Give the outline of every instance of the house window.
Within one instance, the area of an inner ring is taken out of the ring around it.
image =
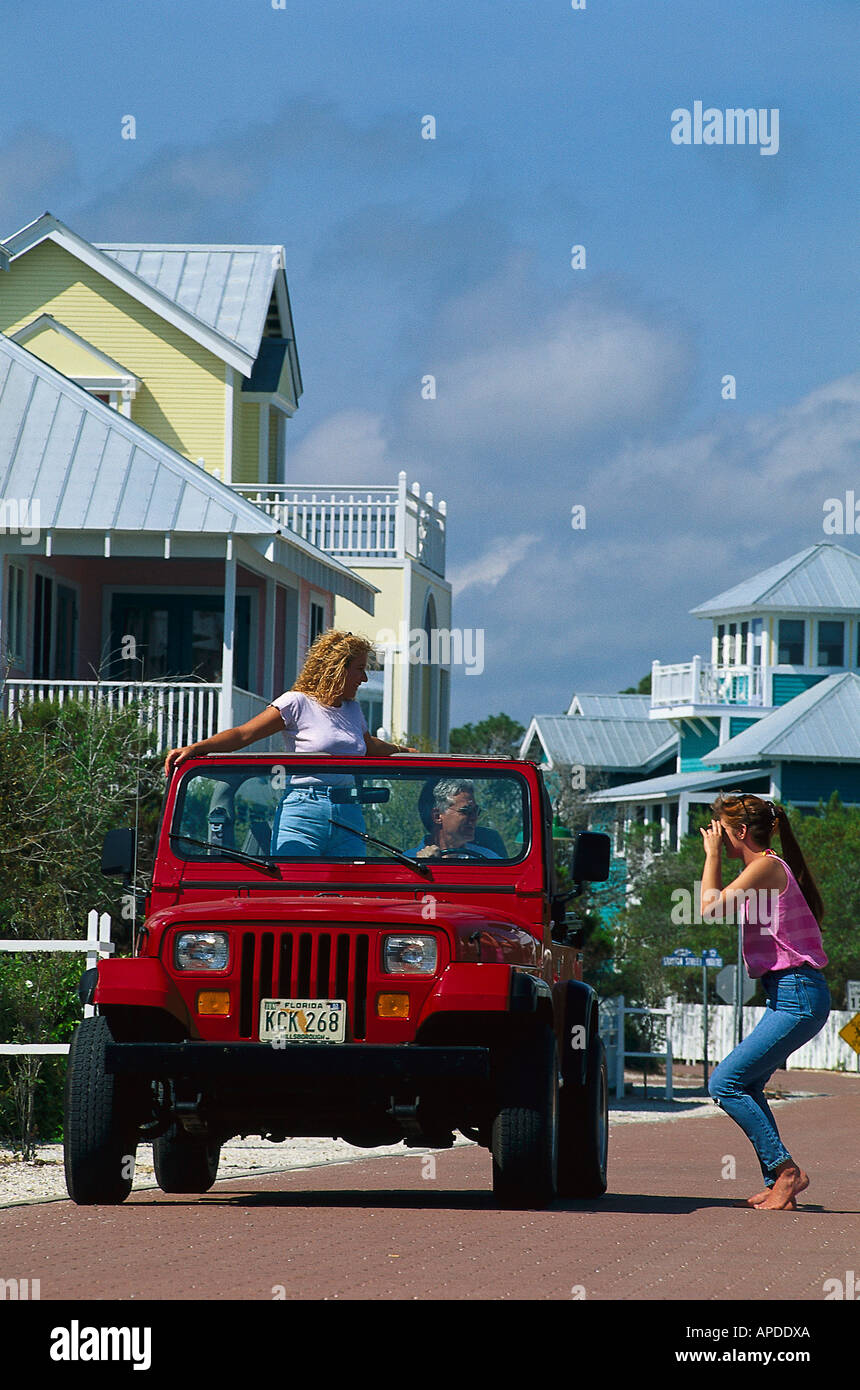
[[[817,663],[821,666],[836,666],[840,667],[844,665],[844,623],[840,621],[819,621],[818,626],[818,644]]]
[[[309,648],[325,630],[325,610],[324,605],[312,601],[310,604],[309,623]]]
[[[804,665],[805,630],[805,622],[801,620],[780,619],[778,625],[778,664],[793,665]]]
[[[10,660],[13,665],[20,666],[24,664],[26,629],[26,572],[16,565],[9,565],[7,579],[6,650],[2,655]]]
[[[127,680],[194,679],[210,683],[221,681],[224,627],[222,598],[204,595],[145,593],[115,593],[112,600],[111,641],[111,678]],[[242,689],[249,689],[250,665],[250,599],[248,595],[236,595],[234,685]]]
[[[78,610],[74,590],[49,576],[36,573],[34,588],[33,641],[33,674],[36,679],[70,679],[75,676]]]

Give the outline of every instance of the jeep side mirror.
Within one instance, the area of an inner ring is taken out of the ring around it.
[[[133,872],[135,853],[135,831],[130,829],[113,829],[105,835],[102,849],[101,868],[102,873],[109,876],[122,874],[128,878]]]
[[[610,836],[604,832],[593,832],[585,831],[579,833],[576,840],[572,863],[571,874],[575,883],[589,882],[606,882],[609,877],[610,853]]]

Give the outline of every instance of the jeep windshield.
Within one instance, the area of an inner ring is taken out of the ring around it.
[[[183,777],[170,830],[173,853],[187,861],[237,860],[238,854],[266,862],[411,860],[421,870],[436,864],[472,866],[517,862],[529,848],[529,787],[519,772],[458,766],[430,771],[400,766],[363,772],[333,760],[326,764],[235,762],[222,766],[198,767]]]

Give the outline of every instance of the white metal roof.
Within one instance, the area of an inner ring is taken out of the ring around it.
[[[579,715],[567,716],[538,715],[533,718],[521,746],[521,756],[525,758],[527,750],[536,736],[544,749],[550,766],[573,765],[632,771],[655,766],[676,752],[679,737],[675,730],[649,720],[591,718]]]
[[[860,762],[860,675],[851,671],[828,676],[703,757],[701,762],[715,765],[770,760],[807,760]]]
[[[573,695],[567,714],[598,718],[618,718],[648,720],[651,703],[651,695],[629,694],[621,694],[586,693]]]
[[[283,265],[282,247],[211,247],[99,246],[78,235],[48,211],[1,242],[0,249],[13,261],[45,240],[51,240],[247,376],[253,368],[276,276]],[[139,273],[122,262],[124,256],[146,273]],[[289,319],[285,276],[281,289]],[[238,258],[232,269],[228,263],[233,254]],[[174,296],[181,293],[184,303]]]
[[[739,772],[696,771],[677,773],[625,784],[591,793],[587,799],[590,803],[610,803],[624,801],[661,801],[666,798],[686,793],[704,792],[734,783],[744,784],[757,779],[770,780],[770,769],[757,769],[753,771]]]
[[[38,500],[41,532],[153,533],[167,535],[269,537],[290,550],[284,562],[299,575],[346,598],[371,613],[376,589],[335,558],[272,520],[265,512],[4,335],[0,334],[0,498]]]
[[[162,245],[94,243],[98,249],[192,315],[253,357],[257,356],[273,288],[275,274],[282,261],[282,247],[272,246]]]
[[[860,611],[860,554],[836,543],[820,542],[760,572],[690,610],[694,616],[707,617],[761,611]]]

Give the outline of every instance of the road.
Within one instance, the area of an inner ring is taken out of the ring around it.
[[[816,1094],[779,1106],[776,1114],[785,1143],[812,1178],[796,1213],[746,1211],[733,1204],[761,1186],[753,1150],[731,1120],[721,1113],[611,1126],[609,1192],[599,1201],[557,1202],[548,1210],[498,1211],[491,1200],[489,1155],[478,1147],[329,1166],[218,1183],[206,1196],[171,1197],[156,1191],[135,1193],[122,1207],[79,1208],[66,1201],[0,1210],[1,1277],[40,1279],[41,1300],[617,1300],[729,1300],[741,1303],[821,1301],[850,1270],[860,1280],[860,1075],[784,1072],[773,1083]]]

